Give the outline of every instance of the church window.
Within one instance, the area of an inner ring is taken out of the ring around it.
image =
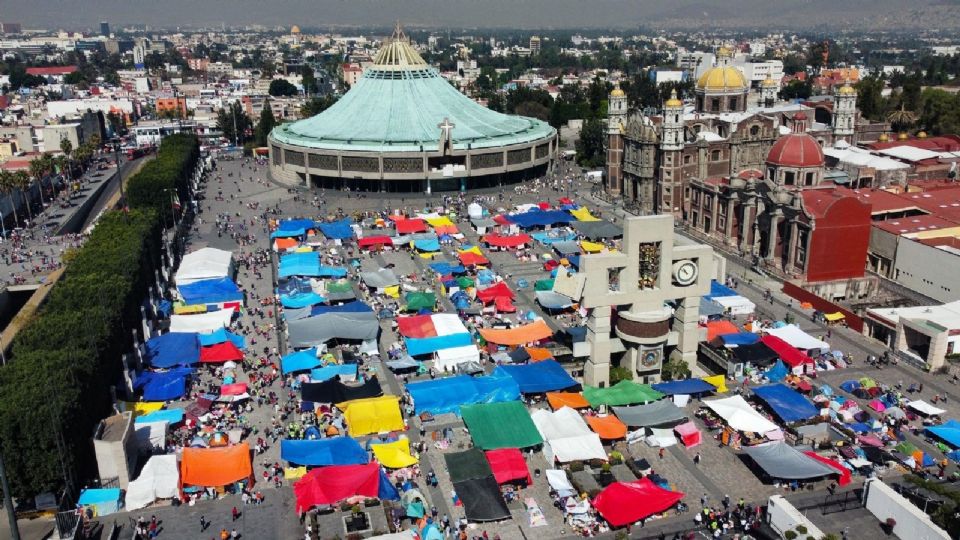
[[[729,100],[729,107],[731,111],[736,111],[738,107],[738,98],[736,97],[730,97]]]
[[[713,150],[711,153],[711,158],[710,156],[711,161],[720,161],[721,159],[721,151],[719,150]]]
[[[805,178],[804,186],[812,186],[814,183],[815,173],[813,172],[807,172]]]
[[[758,135],[760,131],[760,127],[756,125],[752,125],[754,126],[751,126],[749,132],[751,136],[756,136]]]
[[[720,99],[718,98],[712,98],[711,101],[711,112],[719,112],[720,110]]]
[[[794,185],[795,181],[795,172],[791,171],[785,171],[784,174],[784,184],[787,185]]]
[[[685,165],[689,165],[691,162],[692,156],[688,154],[683,156],[683,164]]]

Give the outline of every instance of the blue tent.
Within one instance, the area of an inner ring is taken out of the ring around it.
[[[282,439],[281,444],[281,459],[297,465],[317,466],[360,464],[366,464],[369,460],[367,451],[353,438],[344,436],[311,440],[300,440]]]
[[[524,213],[512,214],[507,217],[522,228],[528,228],[540,226],[546,226],[561,223],[565,224],[575,220],[573,217],[566,212],[558,210],[547,210],[533,209]]]
[[[463,310],[468,309],[471,303],[471,299],[467,293],[461,290],[456,292],[452,295],[451,295],[450,299],[454,306],[458,310]]]
[[[493,373],[503,373],[513,378],[518,385],[522,393],[536,393],[560,390],[574,386],[578,384],[561,365],[554,360],[544,360],[544,361],[521,365],[504,365],[496,368]]]
[[[415,248],[422,251],[433,252],[441,250],[440,249],[439,239],[425,239],[423,240],[415,240],[414,243]]]
[[[177,333],[171,332],[148,340],[145,344],[145,353],[144,358],[147,363],[156,368],[168,368],[180,365],[191,365],[199,362],[200,356],[200,344],[196,333]]]
[[[848,380],[840,383],[840,388],[849,393],[853,393],[857,389],[861,388],[861,384],[856,380]]]
[[[282,278],[293,276],[319,276],[321,263],[320,265],[319,255],[315,252],[299,252],[284,255],[280,257],[278,269],[278,277]]]
[[[78,507],[93,507],[97,516],[103,516],[118,512],[120,511],[121,491],[119,488],[98,488],[94,489],[83,489],[77,502]]]
[[[348,239],[354,237],[354,232],[352,226],[353,223],[351,219],[347,218],[338,221],[327,223],[323,222],[317,223],[323,235],[330,239]]]
[[[750,345],[760,341],[760,335],[750,332],[738,332],[740,333],[725,334],[717,336],[723,341],[724,345]]]
[[[216,304],[243,301],[243,293],[231,278],[220,278],[201,280],[179,286],[178,290],[187,305]]]
[[[457,274],[463,274],[467,272],[464,266],[459,264],[455,265],[447,262],[435,262],[428,265],[433,270],[442,275]]]
[[[209,334],[199,334],[198,337],[201,346],[210,346],[225,342],[229,340],[239,349],[245,349],[245,336],[235,334],[223,328],[221,328]]]
[[[940,425],[927,428],[926,431],[936,436],[944,441],[954,448],[960,448],[960,422],[952,419]]]
[[[291,295],[281,295],[280,300],[283,307],[296,309],[303,308],[322,303],[326,301],[323,297],[313,292],[302,293]]]
[[[291,278],[285,280],[277,286],[277,295],[293,295],[312,293],[312,287],[308,279]]]
[[[687,379],[685,380],[669,381],[650,385],[652,388],[666,395],[679,395],[686,394],[690,395],[716,391],[716,387],[700,379]]]
[[[337,305],[316,305],[311,308],[310,316],[312,317],[329,313],[363,313],[368,312],[372,313],[373,309],[362,301],[357,300]]]
[[[382,500],[400,500],[400,495],[396,488],[386,475],[384,470],[381,466],[379,473],[378,498]]]
[[[157,372],[145,371],[139,375],[133,385],[135,390],[142,390],[144,401],[166,401],[179,398],[186,393],[186,378],[194,372],[190,368],[180,368],[164,372]]]
[[[154,412],[139,416],[135,418],[135,424],[141,424],[159,422],[167,422],[170,424],[176,424],[180,422],[184,419],[184,409],[162,409]]]
[[[477,283],[482,285],[494,283],[496,280],[496,276],[491,270],[487,269],[482,269],[477,274]]]
[[[715,280],[711,280],[711,289],[709,294],[704,296],[704,298],[713,299],[711,298],[720,297],[739,296],[739,294],[732,289],[720,283]]]
[[[271,238],[278,238],[302,236],[306,234],[308,230],[314,228],[315,224],[312,220],[304,219],[292,219],[279,222],[277,230],[271,234]]]
[[[575,269],[579,269],[579,265],[581,257],[582,256],[578,254],[576,255],[570,255],[567,257],[568,261],[573,268]]]
[[[322,364],[321,360],[317,357],[317,348],[308,349],[284,355],[281,359],[281,370],[284,375],[294,372],[309,370],[317,367]]]
[[[868,433],[873,430],[868,424],[864,423],[854,422],[856,423],[852,423],[845,425],[850,429],[856,433]]]
[[[531,237],[535,240],[543,244],[549,245],[561,242],[576,240],[577,236],[575,232],[559,232],[555,230],[547,231],[532,233]]]
[[[340,375],[356,377],[357,375],[357,364],[334,364],[310,370],[310,379],[316,382],[321,382],[332,379]]]
[[[772,382],[778,382],[784,379],[788,375],[789,371],[785,364],[779,359],[777,359],[776,363],[768,370],[763,374]]]
[[[409,383],[407,388],[414,400],[416,413],[428,412],[432,414],[453,413],[459,414],[461,405],[519,400],[520,392],[518,385],[511,377],[495,373],[489,376],[473,377],[464,375]]]
[[[424,338],[404,338],[408,353],[412,356],[418,356],[424,354],[430,354],[440,350],[456,347],[469,345],[474,342],[470,333],[457,333],[444,336],[440,336]]]
[[[790,423],[816,417],[819,413],[819,409],[804,396],[791,388],[781,383],[776,383],[753,388],[754,394],[763,401],[785,422]]]

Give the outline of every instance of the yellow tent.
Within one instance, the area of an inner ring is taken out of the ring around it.
[[[398,403],[398,397],[393,395],[387,395],[379,397],[353,400],[337,404],[344,414],[344,418],[348,426],[349,435],[355,437],[375,433],[383,433],[393,431],[402,431],[405,427]]]
[[[724,393],[728,391],[725,382],[725,376],[721,374],[702,378],[702,380],[716,387],[717,388],[716,392],[720,393]]]
[[[583,249],[588,253],[595,253],[599,252],[603,250],[605,246],[603,244],[591,242],[584,240],[580,244]]]
[[[309,246],[302,246],[294,250],[295,253],[305,253],[312,252],[313,248]]]
[[[427,218],[425,220],[430,226],[435,228],[439,227],[452,226],[456,226],[448,217],[444,216],[439,217]]]
[[[568,211],[579,221],[600,221],[600,219],[592,215],[587,207],[581,207],[577,209]]]
[[[131,402],[119,401],[121,412],[133,412],[133,418],[161,410],[164,405],[164,402]]]
[[[384,288],[384,294],[389,297],[394,298],[399,298],[400,294],[400,285],[397,285]]]
[[[306,475],[307,471],[306,466],[300,467],[289,467],[284,469],[284,478],[288,480],[294,480],[299,479]]]
[[[372,443],[371,447],[378,462],[386,467],[396,469],[411,466],[418,463],[418,459],[410,454],[410,449],[409,440],[405,438],[401,438],[396,441],[388,443]]]
[[[457,252],[462,253],[472,253],[479,256],[483,256],[483,254],[480,250],[478,246],[472,246],[471,248],[464,250],[460,250]]]
[[[174,303],[174,313],[179,315],[192,314],[206,313],[207,309],[206,305],[201,304],[195,305],[186,305],[181,302]]]
[[[845,319],[844,313],[840,312],[836,312],[834,313],[830,313],[824,314],[824,318],[828,321],[833,322],[839,321]]]

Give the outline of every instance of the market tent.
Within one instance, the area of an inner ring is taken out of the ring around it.
[[[792,368],[796,368],[808,364],[813,366],[813,360],[807,355],[777,336],[771,335],[766,335],[761,337],[761,342],[775,352],[781,360]]]
[[[440,216],[435,214],[431,216],[422,216],[425,220],[434,230],[438,234],[447,234],[449,235],[460,234],[455,224],[446,216]]]
[[[819,415],[819,409],[805,397],[791,388],[781,383],[776,383],[752,388],[755,395],[766,403],[781,420],[787,423],[791,423],[812,418]]]
[[[241,335],[235,334],[223,328],[221,328],[209,334],[198,334],[199,342],[201,346],[209,346],[230,341],[239,349],[245,349],[245,337]]]
[[[200,361],[200,346],[197,333],[188,333],[172,332],[148,339],[144,345],[144,360],[154,368],[168,368],[180,365],[191,365]]]
[[[315,506],[334,505],[344,500],[354,497],[389,499],[399,499],[399,495],[382,472],[376,462],[367,464],[339,465],[313,469],[293,485],[296,499],[296,510],[299,515]]]
[[[579,243],[581,247],[585,253],[598,253],[604,250],[607,247],[601,243],[595,243],[584,240]]]
[[[786,378],[790,371],[783,362],[781,359],[777,359],[773,366],[768,370],[764,374],[769,381],[774,382],[778,382]]]
[[[730,334],[736,334],[740,332],[739,328],[730,321],[721,319],[721,320],[707,322],[707,342],[712,341],[718,336]]]
[[[562,294],[551,291],[537,290],[535,292],[536,299],[539,304],[546,309],[555,310],[565,309],[573,306],[575,302],[570,298]]]
[[[693,395],[716,391],[716,387],[701,379],[685,379],[652,384],[651,387],[655,390],[665,395],[669,396],[681,394]]]
[[[418,311],[422,309],[427,309],[433,311],[437,300],[435,294],[431,292],[411,291],[406,294],[404,299],[405,305],[405,309],[409,311]]]
[[[839,487],[843,487],[851,483],[851,471],[839,462],[839,461],[818,455],[816,452],[810,451],[804,451],[804,454],[834,469],[840,476],[838,480]]]
[[[181,479],[183,486],[216,487],[225,486],[241,480],[253,478],[253,473],[250,449],[248,443],[244,442],[236,445],[214,448],[202,448],[186,447],[182,449],[181,466]]]
[[[552,245],[561,242],[576,240],[577,234],[573,232],[567,232],[557,229],[553,230],[531,233],[531,237],[535,240],[546,245]],[[580,223],[573,223],[574,227]]]
[[[314,382],[324,382],[339,377],[342,382],[356,381],[357,377],[358,368],[357,364],[332,364],[323,367],[315,368],[310,370],[310,379]]]
[[[765,368],[775,363],[778,357],[777,353],[761,341],[747,345],[740,345],[732,349],[732,352],[737,361],[743,363],[750,363],[760,368]]]
[[[927,416],[935,416],[945,414],[947,411],[933,406],[922,400],[915,400],[907,402],[906,406],[915,411]]]
[[[521,402],[517,401],[466,405],[461,407],[461,414],[476,447],[486,450],[505,448],[523,448],[539,444],[543,441],[527,410]]]
[[[306,235],[308,231],[312,229],[316,226],[313,220],[305,219],[287,219],[278,221],[276,230],[271,235],[272,238],[282,238]]]
[[[737,333],[725,334],[717,336],[717,338],[722,345],[726,347],[738,347],[744,345],[751,345],[760,341],[761,336],[751,332],[739,332]]]
[[[465,332],[446,335],[419,339],[415,338],[406,338],[404,341],[408,353],[412,356],[419,356],[425,354],[431,354],[444,349],[467,346],[473,344],[472,334]]]
[[[414,247],[418,250],[426,252],[433,252],[440,251],[440,244],[438,238],[429,238],[425,239],[414,239]]]
[[[284,375],[295,372],[309,370],[317,367],[323,364],[322,360],[317,356],[318,352],[317,347],[290,353],[281,357],[281,370]]]
[[[927,427],[925,431],[941,439],[954,448],[960,448],[960,423],[956,420],[952,419],[944,423],[936,426]]]
[[[355,437],[375,433],[381,433],[393,431],[402,431],[405,427],[400,410],[397,396],[387,395],[379,397],[353,400],[336,405],[344,412],[344,418],[347,423],[350,436]]]
[[[213,248],[205,247],[184,255],[175,275],[175,282],[179,287],[195,281],[209,279],[231,277],[234,273],[232,252]]]
[[[655,484],[648,477],[632,482],[614,482],[602,490],[592,501],[593,505],[604,519],[613,527],[621,527],[638,521],[671,508],[684,497],[684,493],[664,489]]]
[[[328,313],[296,320],[291,320],[287,323],[289,342],[289,347],[296,348],[316,347],[324,344],[333,339],[340,339],[358,341],[375,340],[379,334],[380,328],[376,313],[370,312],[342,312]]]
[[[801,480],[817,478],[839,473],[835,469],[821,462],[806,455],[802,452],[782,441],[777,441],[771,443],[743,448],[744,452],[752,459],[771,477],[792,480]]]
[[[139,374],[133,384],[135,390],[141,391],[145,401],[167,401],[179,398],[186,393],[186,380],[194,371],[189,368],[178,368],[162,372],[145,371]]]
[[[516,298],[516,294],[511,290],[505,282],[500,282],[494,285],[477,291],[477,298],[486,304],[495,301],[495,299],[502,297],[508,298],[512,300]]]
[[[765,433],[779,429],[777,425],[764,417],[755,410],[739,395],[704,401],[703,404],[720,416],[729,426],[738,431],[760,433]]]
[[[318,466],[356,464],[363,464],[369,462],[367,453],[361,445],[352,437],[339,436],[326,438],[310,440],[282,439],[280,452],[281,458],[293,465]]]
[[[583,394],[592,407],[596,408],[600,405],[619,406],[656,401],[662,398],[663,394],[653,389],[649,385],[636,383],[628,380],[623,380],[608,388],[601,388],[589,386],[584,387]]]
[[[554,410],[564,407],[570,407],[576,409],[591,407],[589,403],[580,393],[566,392],[548,392],[546,395],[548,402]]]
[[[525,480],[528,487],[533,484],[531,476],[528,469],[526,461],[519,449],[513,448],[491,450],[484,452],[491,470],[498,484],[503,484],[515,480]]]
[[[613,407],[614,414],[626,425],[632,427],[645,427],[660,426],[677,423],[686,419],[686,414],[670,400],[662,400],[644,405],[639,405],[628,407]]]
[[[243,360],[244,354],[232,341],[228,341],[207,347],[202,347],[200,353],[200,363],[223,363],[229,361],[239,362]]]
[[[689,421],[675,426],[674,430],[680,438],[686,448],[690,448],[701,444],[702,440],[701,433],[692,421]]]
[[[708,377],[704,377],[701,379],[715,387],[715,392],[720,393],[725,393],[728,391],[725,382],[725,376],[722,374]]]
[[[495,373],[500,372],[512,377],[518,385],[521,393],[540,393],[565,389],[578,384],[563,367],[553,359],[522,365],[504,365],[496,368]]]
[[[387,245],[392,245],[392,239],[390,236],[382,235],[374,236],[361,238],[357,240],[358,247],[364,248],[367,247],[371,247]]]
[[[391,269],[381,268],[378,271],[361,272],[360,276],[363,281],[368,287],[377,289],[392,286],[399,284],[399,280],[395,274]]]
[[[553,332],[543,319],[539,319],[529,324],[508,329],[482,328],[479,329],[480,334],[487,342],[502,345],[521,345],[538,341],[551,337]]]
[[[466,269],[461,265],[454,265],[448,262],[435,262],[429,264],[429,267],[440,275],[454,275],[466,273]]]
[[[627,434],[627,426],[614,415],[599,416],[589,415],[585,419],[593,431],[599,435],[601,439],[608,440],[616,440],[625,438]]]
[[[220,396],[239,396],[243,395],[247,393],[249,389],[247,383],[233,383],[229,384],[225,384],[221,385],[220,392]]]
[[[794,324],[789,324],[781,327],[765,329],[764,332],[769,335],[777,337],[793,347],[804,350],[815,349],[829,349],[829,345],[825,342],[815,338]]]
[[[756,309],[756,305],[746,297],[739,295],[734,296],[712,297],[707,300],[718,304],[728,313],[732,315],[750,315],[754,313]]]
[[[532,238],[526,234],[520,234],[508,236],[503,236],[496,233],[492,233],[485,236],[480,240],[492,246],[510,248],[515,248],[532,243]]]
[[[485,478],[461,481],[453,484],[454,490],[464,506],[464,512],[467,520],[471,522],[488,522],[509,519],[511,515],[504,501],[495,477],[491,475]]]
[[[573,409],[565,407],[553,412],[542,409],[536,410],[530,415],[538,431],[545,442],[544,452],[551,464],[555,458],[562,463],[571,461],[596,459],[603,460],[607,459],[600,437],[589,429],[583,418]]]
[[[173,425],[180,423],[184,418],[184,409],[163,409],[136,417],[134,421],[135,425],[163,422]]]
[[[359,385],[353,384],[349,385],[335,379],[321,382],[310,382],[301,384],[301,396],[302,400],[321,403],[340,403],[354,400],[377,397],[384,394],[376,376],[373,376]]]
[[[187,333],[211,333],[229,326],[235,311],[233,308],[204,313],[185,315],[179,315],[175,314],[170,317],[170,333],[176,333],[180,332]]]
[[[285,251],[295,249],[299,246],[299,241],[294,238],[276,238],[273,243],[275,251]]]
[[[394,441],[381,443],[371,441],[370,446],[378,462],[384,466],[390,468],[395,469],[407,467],[417,464],[419,462],[418,458],[411,455],[410,448],[410,441],[404,436]]]
[[[458,315],[447,313],[437,313],[435,314],[397,317],[398,329],[401,335],[408,338],[424,338],[457,334],[467,333],[467,329]]]
[[[490,376],[474,377],[465,375],[412,382],[407,385],[407,389],[413,398],[417,414],[428,412],[432,414],[455,413],[459,414],[461,406],[470,404],[512,401],[519,399],[520,389],[512,377],[496,374]]]
[[[244,293],[230,277],[223,277],[194,281],[178,286],[178,292],[187,305],[234,303],[241,303],[244,298]]]
[[[623,235],[623,231],[621,227],[605,220],[587,222],[581,221],[571,223],[571,226],[586,238],[593,239],[615,238]]]
[[[545,210],[533,209],[526,212],[508,215],[509,220],[523,228],[527,228],[551,225],[561,223],[566,224],[574,220],[568,213],[558,210]]]
[[[464,250],[458,251],[458,258],[463,265],[467,266],[488,265],[490,262],[475,246],[468,250]]]
[[[82,490],[76,506],[83,508],[91,508],[95,516],[104,516],[115,513],[120,511],[121,491],[119,488],[91,488]]]
[[[443,455],[447,471],[449,472],[450,479],[453,483],[493,476],[493,472],[484,452],[476,448],[465,450],[466,451],[447,453]]]
[[[567,211],[580,222],[597,222],[601,219],[593,216],[590,211],[586,206],[573,209]]]
[[[535,281],[534,286],[534,291],[552,291],[554,286],[555,280],[553,279],[542,279]]]
[[[177,465],[177,457],[174,453],[165,455],[154,455],[149,458],[137,478],[129,483],[126,490],[125,503],[125,510],[131,511],[146,507],[158,499],[171,499],[177,496],[179,492],[179,473]]]
[[[319,222],[317,224],[324,236],[330,239],[339,240],[348,239],[354,237],[353,223],[351,219],[346,218],[337,221],[329,222]]]
[[[399,219],[395,221],[396,230],[398,234],[407,234],[423,232],[427,231],[426,223],[422,219],[416,218],[411,219]]]

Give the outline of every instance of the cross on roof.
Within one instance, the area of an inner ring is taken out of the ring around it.
[[[440,128],[443,133],[444,137],[449,137],[450,133],[455,126],[455,124],[451,123],[446,116],[441,123],[436,126]]]

